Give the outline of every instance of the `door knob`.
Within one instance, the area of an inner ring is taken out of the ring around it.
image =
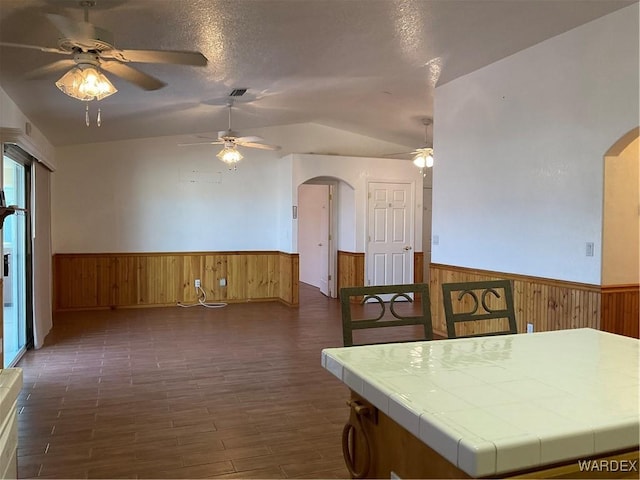
[[[412,247],[410,246],[405,246],[403,249],[406,251],[408,251],[412,249]]]

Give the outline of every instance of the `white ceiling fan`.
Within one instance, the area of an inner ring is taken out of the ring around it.
[[[61,34],[57,47],[50,47],[4,42],[0,42],[0,46],[39,50],[46,53],[53,53],[71,56],[71,58],[56,61],[30,72],[29,77],[34,78],[71,67],[81,72],[94,70],[100,73],[100,69],[119,77],[145,90],[156,90],[164,87],[166,83],[129,65],[131,63],[154,63],[199,66],[207,66],[207,59],[202,53],[194,51],[154,50],[139,50],[119,49],[115,47],[113,33],[88,23],[88,10],[97,3],[93,0],[84,0],[78,3],[84,8],[84,21],[80,22],[57,14],[46,14],[47,18]],[[57,82],[58,88],[77,99],[86,101],[103,98],[116,91],[114,87],[109,94],[94,81],[95,91],[72,91],[69,85],[61,86],[64,77]]]
[[[228,110],[228,129],[219,131],[217,140],[212,140],[203,142],[187,143],[178,144],[181,146],[208,145],[223,145],[223,149],[217,154],[218,158],[231,166],[240,161],[243,157],[236,147],[252,148],[266,150],[279,150],[281,146],[272,145],[261,143],[264,139],[258,136],[240,136],[237,131],[232,130],[232,110],[234,103],[234,98],[230,96],[226,103]]]
[[[425,140],[424,145],[410,152],[404,152],[385,155],[386,157],[397,156],[407,156],[411,155],[414,164],[424,173],[424,168],[431,168],[434,163],[432,142],[429,142],[428,128],[432,125],[433,122],[431,118],[423,118],[422,122],[425,127]]]

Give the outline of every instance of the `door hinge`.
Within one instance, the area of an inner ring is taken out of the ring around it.
[[[330,235],[328,235],[328,240],[331,241],[332,240],[332,236]]]
[[[329,281],[332,280],[332,276],[330,275],[328,275],[328,279]]]

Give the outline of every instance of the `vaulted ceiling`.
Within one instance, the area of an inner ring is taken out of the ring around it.
[[[54,71],[31,79],[26,75],[35,69],[61,59],[59,54],[9,46],[0,46],[0,85],[54,145],[97,142],[138,137],[213,132],[227,128],[226,98],[233,88],[247,88],[247,95],[234,106],[234,127],[242,129],[308,122],[314,122],[412,147],[423,144],[425,132],[421,119],[433,116],[433,88],[632,3],[638,0],[212,0],[99,0],[88,10],[89,22],[113,33],[115,47],[122,49],[198,50],[209,60],[206,67],[138,63],[130,65],[167,83],[166,87],[149,92],[107,73],[119,92],[99,102],[89,102],[92,115],[101,106],[102,127],[84,126],[85,104],[61,93],[53,84],[66,70]],[[82,22],[84,10],[76,0],[0,0],[0,42],[56,47],[60,32],[45,15],[52,12]]]

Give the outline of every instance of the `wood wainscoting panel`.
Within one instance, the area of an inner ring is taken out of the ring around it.
[[[338,251],[337,274],[338,283],[337,288],[339,293],[341,288],[346,287],[365,286],[365,253],[355,252]]]
[[[639,323],[640,313],[640,285],[630,285],[602,286],[602,309],[601,329],[605,331],[636,338],[640,338],[640,327]]]
[[[56,254],[53,259],[54,311],[83,309],[175,305],[179,302],[190,304],[197,302],[199,293],[195,287],[195,280],[200,279],[207,301],[227,301],[236,302],[278,300],[293,306],[298,304],[298,255],[269,251],[242,252],[166,253],[112,254]]]
[[[227,298],[227,290],[225,286],[221,285],[221,280],[228,280],[228,272],[227,255],[223,254],[207,254],[204,258],[204,265],[200,267],[203,274],[202,281],[202,285],[206,286],[206,291],[207,298],[216,298],[222,300]],[[193,287],[193,281],[188,286]]]
[[[221,301],[226,299],[226,290],[221,292],[217,291],[212,283],[210,277],[208,282],[205,281],[206,271],[204,267],[207,255],[191,254],[184,254],[178,261],[178,271],[174,278],[174,282],[181,287],[180,292],[179,301],[189,304],[197,302],[198,298],[198,293],[195,287],[195,279],[201,279],[201,288],[204,290],[207,297],[207,301],[212,300]],[[213,291],[217,295],[211,295]]]
[[[278,298],[284,303],[291,306],[299,306],[299,255],[280,252],[279,255],[279,275]]]
[[[115,296],[114,303],[116,306],[131,305],[149,305],[144,301],[140,301],[139,288],[139,273],[138,269],[140,261],[140,256],[124,256],[115,258],[114,292]]]
[[[136,301],[140,304],[150,305],[159,304],[174,304],[178,302],[182,291],[181,285],[171,279],[180,279],[182,273],[180,269],[181,264],[180,257],[173,255],[168,255],[164,256],[142,256],[137,258],[137,290],[138,294]],[[191,290],[195,291],[192,283]]]
[[[89,256],[65,255],[63,256],[54,256],[53,272],[54,276],[54,305],[73,305],[77,308],[108,307],[113,303],[114,290],[112,277],[115,271],[115,258],[107,256]]]
[[[227,290],[226,300],[237,300],[248,299],[248,283],[249,279],[247,277],[248,272],[247,263],[247,257],[244,255],[231,255],[227,257],[227,281],[226,292]]]
[[[423,283],[424,279],[424,252],[414,252],[414,283]]]
[[[278,272],[280,260],[278,253],[268,255],[254,256],[247,257],[247,298],[278,298],[279,279]]]
[[[587,327],[600,329],[600,286],[489,271],[431,263],[430,268],[430,290],[434,333],[446,336],[446,324],[442,296],[442,283],[482,281],[501,279],[512,280],[514,302],[518,332],[526,332],[528,322],[534,325],[534,331],[546,331]]]

